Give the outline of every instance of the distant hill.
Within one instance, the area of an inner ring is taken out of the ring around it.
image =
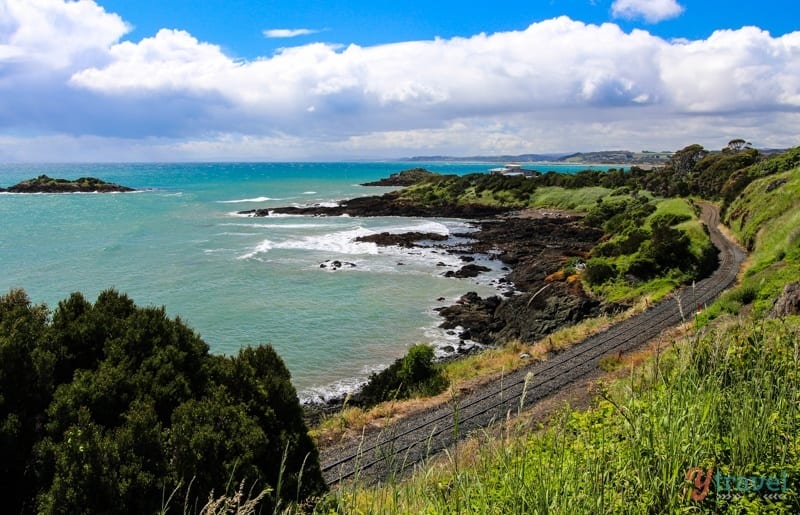
[[[400,161],[421,162],[474,162],[497,163],[516,163],[545,162],[579,164],[638,165],[646,168],[664,165],[672,156],[674,151],[648,151],[611,150],[607,151],[564,153],[504,155],[446,156],[441,155],[427,156],[418,156],[402,159]],[[782,153],[788,149],[759,149],[760,153],[766,157]]]
[[[568,154],[532,154],[510,155],[480,156],[445,156],[441,155],[431,156],[418,156],[402,159],[401,161],[424,162],[476,162],[497,163],[520,162],[555,162]]]

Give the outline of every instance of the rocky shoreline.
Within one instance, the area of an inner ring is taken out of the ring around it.
[[[474,292],[467,292],[453,305],[435,308],[443,319],[439,327],[459,337],[459,344],[452,345],[444,359],[453,359],[480,347],[498,345],[512,341],[533,342],[558,329],[601,314],[618,311],[622,306],[604,304],[584,292],[576,272],[590,251],[601,239],[602,231],[581,224],[582,216],[551,210],[519,210],[498,206],[472,205],[415,205],[402,200],[395,191],[381,196],[363,197],[345,201],[336,206],[310,206],[241,211],[243,215],[259,217],[278,213],[313,216],[389,216],[457,218],[469,219],[476,228],[474,232],[454,234],[449,236],[433,233],[376,234],[358,238],[379,245],[393,245],[409,248],[418,246],[435,247],[445,252],[460,255],[464,264],[459,270],[449,270],[441,274],[450,277],[473,277],[490,269],[474,263],[476,256],[501,261],[507,274],[498,281],[506,289],[503,294],[482,298]],[[306,410],[310,421],[341,408],[344,398],[336,398],[323,403],[306,403]],[[358,405],[358,392],[349,394],[348,404]]]
[[[475,219],[491,217],[510,212],[512,208],[497,206],[490,206],[477,204],[457,205],[420,205],[409,202],[402,198],[398,192],[392,192],[379,196],[360,197],[344,201],[335,206],[312,205],[308,206],[293,206],[239,211],[237,214],[258,217],[265,217],[274,214],[281,214],[315,216],[344,216],[374,217],[383,216],[414,217],[434,217]]]

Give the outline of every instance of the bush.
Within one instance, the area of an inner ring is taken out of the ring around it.
[[[616,277],[617,273],[616,268],[605,260],[601,258],[592,258],[587,261],[584,276],[585,280],[591,285],[600,285]]]
[[[434,352],[431,346],[420,344],[412,346],[404,357],[398,359],[386,369],[378,373],[373,373],[360,393],[360,404],[369,407],[388,400],[408,398],[414,395],[436,395],[445,389],[448,383],[439,366],[434,363]]]
[[[139,308],[126,296],[113,291],[102,292],[93,306],[77,293],[60,303],[51,318],[46,306],[32,306],[25,292],[16,290],[0,298],[0,488],[9,512],[75,513],[81,512],[154,513],[162,507],[162,493],[176,491],[179,498],[205,498],[212,490],[219,494],[244,481],[260,490],[271,489],[261,505],[270,511],[278,501],[319,494],[326,488],[319,468],[317,452],[307,433],[299,403],[287,369],[271,347],[248,348],[229,358],[209,354],[208,346],[181,320],[167,318],[163,308]],[[276,492],[281,462],[285,467],[281,481],[285,488]]]
[[[660,213],[650,217],[650,223],[654,226],[659,225],[669,227],[673,227],[683,222],[690,220],[692,216],[682,213]]]

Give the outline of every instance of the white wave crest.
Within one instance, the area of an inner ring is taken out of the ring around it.
[[[378,372],[384,369],[387,365],[380,364],[372,366],[365,367],[358,376],[344,378],[324,386],[316,386],[310,387],[298,392],[298,396],[301,403],[325,403],[332,399],[337,399],[356,391],[366,383],[370,374],[374,372]]]
[[[300,249],[322,251],[343,254],[354,255],[367,254],[374,255],[378,254],[378,246],[373,243],[355,241],[356,237],[374,234],[373,231],[360,227],[354,229],[323,234],[321,235],[304,237],[297,240],[293,240],[281,242],[275,245],[275,248],[288,249]]]
[[[314,223],[303,224],[301,223],[296,224],[292,223],[285,223],[287,224],[279,223],[272,224],[266,223],[223,223],[217,225],[221,227],[234,227],[257,228],[291,229],[308,229],[315,228],[336,227],[336,224]]]
[[[280,200],[276,199],[270,197],[262,196],[261,197],[249,198],[244,199],[226,200],[217,201],[217,203],[226,204],[248,203],[253,202],[262,202],[272,200]]]
[[[250,259],[255,257],[261,254],[266,253],[273,248],[273,242],[267,239],[265,239],[250,252],[239,257],[238,259]]]

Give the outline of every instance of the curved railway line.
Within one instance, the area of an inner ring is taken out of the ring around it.
[[[330,486],[351,478],[366,482],[384,480],[449,447],[462,437],[536,403],[594,371],[603,356],[625,352],[643,344],[690,316],[696,307],[706,305],[735,283],[739,269],[745,258],[745,253],[718,230],[719,212],[711,204],[702,204],[702,217],[708,228],[712,242],[719,250],[719,267],[711,276],[690,287],[685,287],[641,313],[588,338],[546,361],[520,368],[474,391],[445,404],[396,422],[378,433],[365,435],[356,446],[332,447],[321,452],[321,465],[324,477]]]

